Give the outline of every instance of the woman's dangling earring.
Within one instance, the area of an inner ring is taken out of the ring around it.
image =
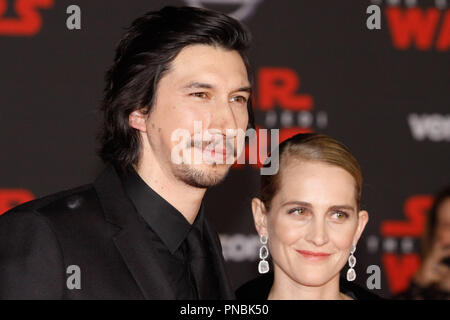
[[[351,253],[348,259],[349,268],[347,272],[347,276],[346,276],[348,281],[354,281],[356,278],[356,273],[354,269],[353,268],[356,264],[356,259],[354,255],[352,254],[356,251],[356,247],[354,244],[352,247]]]
[[[269,269],[269,264],[267,260],[264,259],[267,259],[269,255],[269,251],[267,246],[266,245],[268,241],[268,239],[266,235],[261,235],[260,237],[260,241],[262,245],[260,248],[259,253],[260,261],[258,266],[258,270],[260,274],[268,273]]]

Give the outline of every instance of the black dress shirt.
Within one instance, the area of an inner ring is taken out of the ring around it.
[[[203,203],[201,206],[195,220],[192,226],[180,212],[146,184],[136,171],[132,168],[127,172],[121,174],[121,179],[126,193],[135,207],[137,211],[147,224],[152,231],[154,248],[156,249],[161,267],[166,272],[175,293],[177,299],[185,300],[204,298],[200,297],[192,269],[189,261],[191,258],[188,237],[192,237],[191,234],[199,235],[201,241],[203,241],[204,225],[204,220]],[[203,250],[202,255],[208,256],[207,250]],[[215,281],[209,284],[215,288]],[[195,248],[197,251],[203,248]]]

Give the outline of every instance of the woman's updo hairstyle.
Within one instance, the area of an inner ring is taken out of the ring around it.
[[[284,141],[278,146],[279,152],[279,169],[277,173],[273,175],[261,175],[261,199],[264,204],[267,211],[270,210],[271,202],[276,193],[280,188],[280,182],[281,174],[289,161],[293,159],[298,160],[320,162],[336,166],[345,170],[352,175],[355,181],[355,196],[357,205],[359,211],[360,205],[363,179],[360,167],[357,161],[346,146],[340,142],[323,134],[310,133],[298,134]],[[266,162],[263,167],[267,167],[271,164]]]

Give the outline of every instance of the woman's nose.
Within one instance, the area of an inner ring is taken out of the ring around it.
[[[309,229],[305,238],[307,241],[311,242],[316,246],[321,246],[327,243],[328,241],[328,236],[325,224],[324,222],[319,220],[320,219],[313,219],[310,224]]]

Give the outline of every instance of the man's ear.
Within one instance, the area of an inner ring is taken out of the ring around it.
[[[255,227],[259,235],[268,235],[267,226],[267,214],[266,209],[264,204],[260,199],[256,197],[252,199],[252,206],[251,204]]]
[[[366,226],[369,219],[369,215],[367,211],[365,210],[360,210],[358,214],[358,224],[357,229],[355,235],[353,239],[353,242],[356,246],[356,244],[359,240],[365,227]]]
[[[146,132],[147,131],[146,122],[148,115],[145,108],[135,110],[129,114],[129,122],[130,126],[142,132]]]

